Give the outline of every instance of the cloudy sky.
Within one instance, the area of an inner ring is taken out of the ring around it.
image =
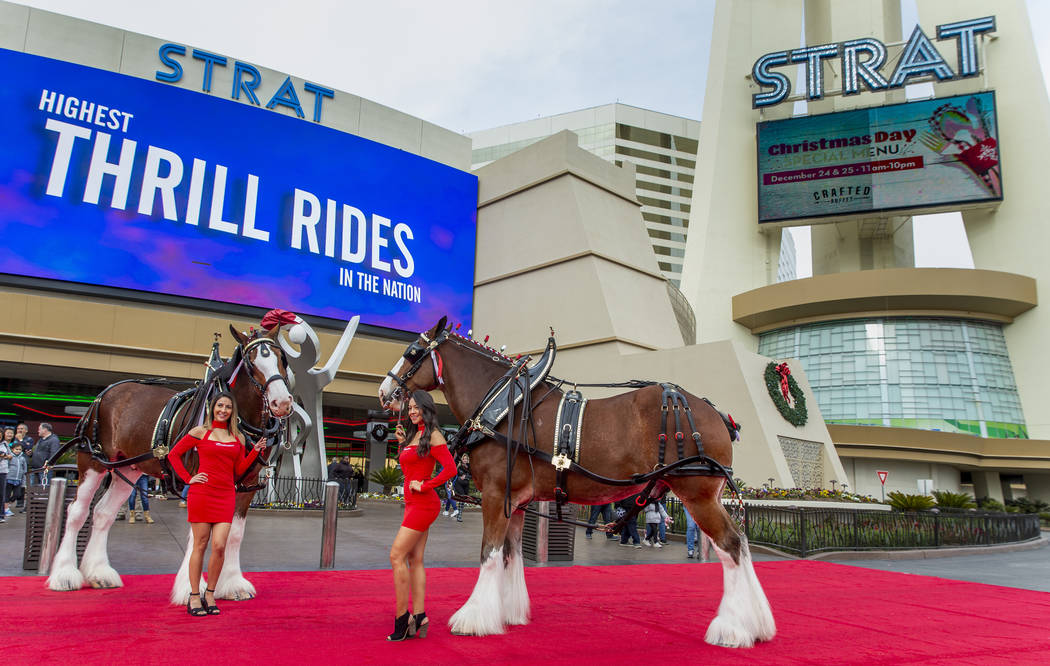
[[[632,0],[528,0],[516,3],[479,0],[357,2],[350,0],[184,0],[175,3],[152,0],[16,0],[23,4],[186,44],[303,77],[317,83],[365,97],[455,131],[467,132],[616,101],[692,118],[701,118],[714,5],[714,0],[660,0],[648,4]],[[917,260],[923,265],[972,266],[958,222],[951,216],[946,220],[924,220],[916,226]],[[1050,0],[1027,0],[1044,74],[1050,70]],[[904,0],[905,23],[915,21],[914,0]],[[802,233],[799,261],[809,262]]]

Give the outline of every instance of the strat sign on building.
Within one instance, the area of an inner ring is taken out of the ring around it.
[[[0,95],[0,180],[3,184],[0,229],[5,245],[18,251],[0,254],[0,273],[287,310],[342,320],[361,313],[364,324],[418,332],[443,315],[470,325],[476,228],[477,178],[469,173],[350,134],[169,85],[0,48],[0,68],[7,74]],[[305,115],[294,87],[286,80],[268,99],[266,106],[282,105]],[[258,100],[258,77],[238,62],[237,92]],[[314,85],[313,116],[316,121],[322,113],[326,90]],[[178,49],[165,53],[174,74]],[[204,58],[207,68],[222,64]]]
[[[983,93],[757,123],[758,217],[760,223],[812,223],[852,215],[868,215],[893,211],[930,212],[999,203],[1003,197],[995,94]],[[782,102],[791,91],[787,77],[769,68],[777,64],[805,63],[807,97],[812,100],[824,97],[823,60],[840,58],[843,96],[901,86],[914,77],[931,77],[941,81],[974,76],[980,71],[976,35],[995,31],[995,17],[984,18],[941,25],[937,29],[938,38],[955,40],[958,56],[955,70],[943,58],[922,30],[916,26],[891,73],[881,72],[886,60],[886,45],[875,39],[868,38],[763,55],[754,65],[755,81],[773,89],[753,96],[753,106],[763,107]]]
[[[806,96],[811,100],[821,99],[825,94],[823,68],[824,60],[840,59],[843,83],[842,95],[862,93],[862,85],[869,90],[875,91],[904,86],[912,79],[932,75],[939,81],[975,76],[980,72],[976,35],[995,32],[995,16],[937,25],[938,40],[952,40],[956,41],[957,61],[954,71],[919,26],[914,29],[891,73],[882,71],[887,62],[887,47],[875,38],[861,38],[842,42],[767,53],[756,60],[752,69],[753,80],[760,86],[769,90],[753,95],[752,102],[755,109],[782,103],[792,91],[788,76],[772,68],[804,64]]]

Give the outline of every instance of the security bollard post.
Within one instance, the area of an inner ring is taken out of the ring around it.
[[[48,503],[45,520],[43,544],[40,555],[38,570],[38,575],[48,575],[51,565],[59,544],[61,527],[63,517],[67,478],[57,477],[50,480]]]
[[[330,481],[325,484],[325,496],[323,520],[320,565],[321,569],[334,569],[334,561],[338,507],[339,485],[335,482]]]

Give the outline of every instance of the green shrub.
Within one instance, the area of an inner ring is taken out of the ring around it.
[[[404,479],[403,475],[398,467],[383,467],[372,472],[369,476],[369,480],[383,487],[383,494],[390,495],[393,486],[401,485]]]
[[[979,508],[988,511],[1006,512],[1006,507],[1002,503],[992,498],[986,496],[978,499],[977,502]]]
[[[926,495],[916,495],[906,494],[899,491],[894,491],[888,494],[890,507],[898,511],[923,511],[934,507],[934,499]]]
[[[938,507],[967,509],[976,508],[977,505],[971,496],[966,493],[957,493],[949,491],[939,491],[935,490],[931,492],[936,501]]]
[[[1037,513],[1050,511],[1050,504],[1041,500],[1034,500],[1027,497],[1010,500],[1006,503],[1008,507],[1015,507],[1020,513]]]
[[[1045,524],[1050,523],[1050,512],[1040,512],[1039,515],[1040,521]]]

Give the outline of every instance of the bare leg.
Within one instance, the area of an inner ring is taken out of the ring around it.
[[[193,535],[193,542],[189,562],[189,580],[191,596],[189,602],[193,608],[201,607],[201,601],[198,597],[195,604],[194,597],[199,595],[204,555],[207,549],[212,530],[212,523],[191,523],[191,528]]]
[[[256,593],[254,585],[244,577],[240,564],[240,547],[243,541],[246,523],[246,516],[235,514],[231,525],[226,547],[226,554],[221,573],[221,577],[210,576],[211,586],[216,589],[215,596],[219,598],[241,601],[252,599]]]
[[[396,616],[399,617],[408,611],[408,604],[410,589],[409,557],[419,541],[425,538],[426,532],[422,532],[402,526],[396,535],[390,551],[390,560],[393,573],[395,590],[395,604]]]
[[[424,552],[430,530],[422,533],[415,546],[409,554],[408,560],[412,609],[412,614],[417,615],[425,611],[425,594],[426,576],[424,564]]]
[[[211,535],[211,553],[208,565],[208,588],[214,590],[214,585],[220,577],[225,560],[226,543],[230,530],[230,523],[217,523],[212,526]],[[209,605],[215,605],[214,592],[206,592],[205,599]]]

